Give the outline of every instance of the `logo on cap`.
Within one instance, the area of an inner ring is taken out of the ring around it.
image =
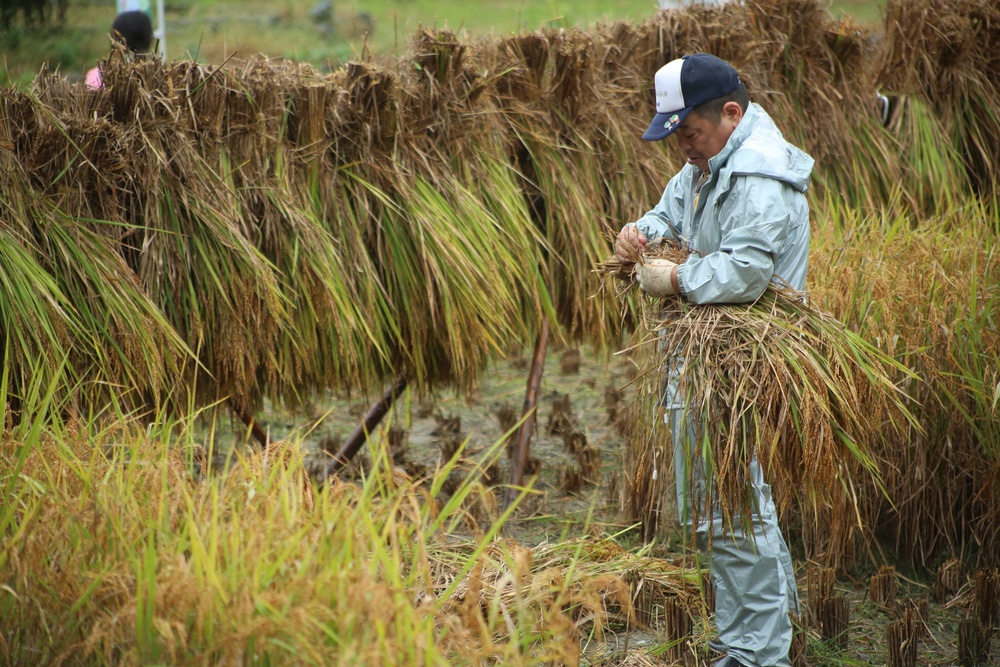
[[[680,123],[680,119],[677,114],[673,114],[667,121],[664,125],[664,129],[669,129],[676,125]]]

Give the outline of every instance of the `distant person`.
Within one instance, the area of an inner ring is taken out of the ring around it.
[[[149,17],[144,11],[127,11],[118,15],[113,22],[111,28],[111,37],[114,43],[122,43],[132,55],[143,55],[149,53],[153,43],[153,26]],[[94,67],[88,71],[85,79],[88,86],[95,89],[102,87],[101,75],[99,67]]]

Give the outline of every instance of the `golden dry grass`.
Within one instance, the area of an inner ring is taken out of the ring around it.
[[[583,638],[600,635],[609,624],[635,624],[633,598],[639,582],[697,606],[696,574],[682,565],[627,552],[609,541],[583,539],[532,547],[496,537],[504,520],[495,521],[484,533],[471,532],[465,506],[476,497],[476,475],[470,476],[451,497],[438,497],[444,473],[426,486],[395,473],[384,458],[361,484],[335,482],[320,491],[307,479],[299,446],[283,441],[249,457],[236,454],[230,471],[194,478],[188,448],[169,443],[169,429],[145,431],[123,419],[98,432],[75,428],[31,434],[26,428],[6,433],[0,443],[3,487],[11,500],[2,515],[5,538],[0,553],[0,568],[5,584],[0,601],[5,630],[2,651],[11,663],[137,664],[259,660],[316,664],[578,664]]]

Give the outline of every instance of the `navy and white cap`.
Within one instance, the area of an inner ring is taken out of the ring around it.
[[[655,73],[656,115],[641,139],[652,141],[662,140],[672,134],[683,122],[694,107],[727,95],[739,87],[740,79],[736,70],[724,60],[710,54],[698,53],[673,60],[662,67]]]

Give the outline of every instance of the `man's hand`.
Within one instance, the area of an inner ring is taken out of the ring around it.
[[[677,264],[664,258],[652,258],[636,266],[636,275],[640,288],[653,297],[660,298],[673,295],[678,293],[676,281],[676,270]]]
[[[616,255],[623,260],[636,262],[640,259],[646,245],[647,241],[646,237],[633,225],[626,225],[618,234],[615,244]]]

